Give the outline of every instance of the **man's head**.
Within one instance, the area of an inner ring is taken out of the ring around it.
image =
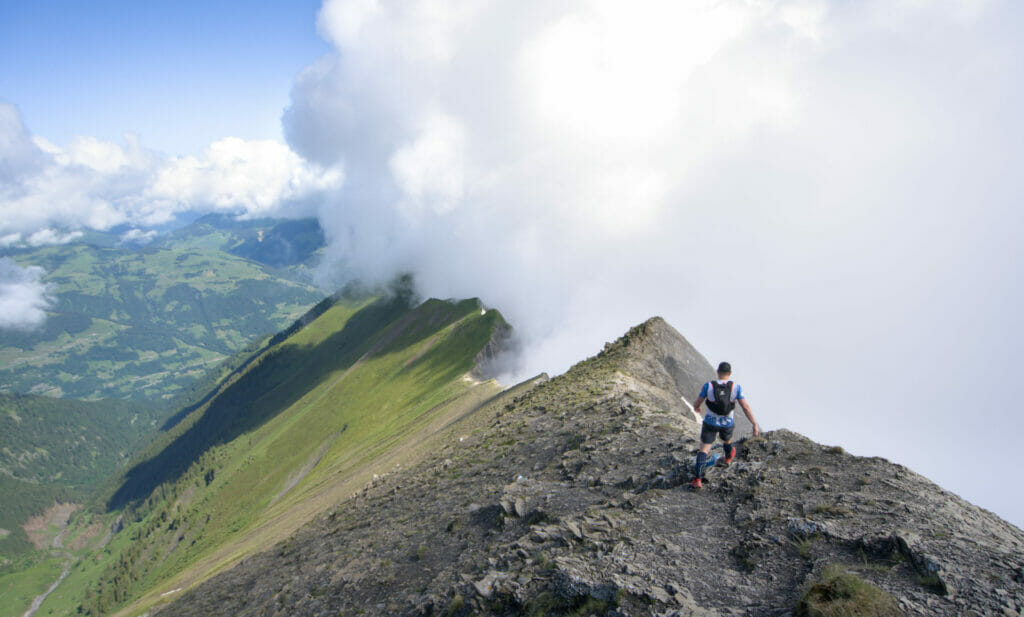
[[[717,372],[719,378],[722,379],[726,378],[730,376],[732,371],[731,366],[729,362],[721,362],[718,367]]]

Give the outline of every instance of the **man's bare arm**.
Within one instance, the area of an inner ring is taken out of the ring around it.
[[[694,414],[698,422],[702,422],[703,418],[699,411],[701,406],[705,400],[705,397],[699,396],[695,400],[691,407],[691,410]]]
[[[737,401],[743,410],[747,418],[751,422],[754,437],[758,436],[760,432],[759,426],[755,419],[751,409],[745,399],[738,399]]]

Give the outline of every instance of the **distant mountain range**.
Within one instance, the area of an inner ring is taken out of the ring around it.
[[[45,323],[33,332],[3,331],[0,335],[0,391],[83,399],[126,398],[165,401],[184,394],[196,379],[255,340],[276,333],[324,296],[310,282],[309,272],[323,246],[323,234],[315,220],[288,221],[270,220],[237,221],[221,215],[209,215],[142,246],[123,242],[119,233],[89,232],[70,244],[4,250],[20,266],[42,266],[54,300]]]

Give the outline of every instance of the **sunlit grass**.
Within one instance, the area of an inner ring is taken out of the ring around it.
[[[16,564],[0,569],[0,617],[22,617],[36,596],[43,594],[59,576],[65,560],[53,557],[42,557],[33,555],[24,558]]]

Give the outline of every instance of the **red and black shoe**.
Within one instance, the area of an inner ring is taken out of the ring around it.
[[[695,490],[699,490],[703,488],[703,483],[701,478],[695,477],[691,482],[691,488]]]
[[[724,464],[728,465],[734,460],[737,454],[738,448],[734,447],[730,453],[724,458]]]

